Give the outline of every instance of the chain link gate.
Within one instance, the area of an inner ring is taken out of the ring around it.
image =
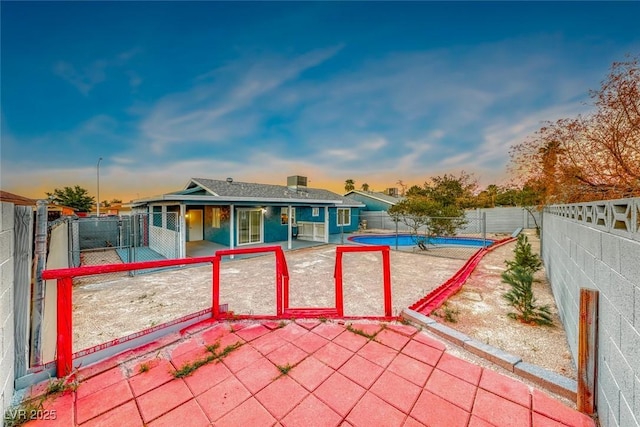
[[[72,220],[69,229],[69,265],[75,267],[82,266],[133,262],[180,258],[182,253],[181,244],[182,240],[178,212],[158,213],[139,213],[128,216],[79,218]],[[121,276],[123,272],[115,274]],[[80,280],[90,280],[87,278]]]

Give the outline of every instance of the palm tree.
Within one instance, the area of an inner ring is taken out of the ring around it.
[[[361,187],[361,190],[366,192],[369,191],[369,184],[367,183],[363,183]]]
[[[345,182],[345,191],[351,191],[355,189],[355,183],[353,179],[347,179]]]

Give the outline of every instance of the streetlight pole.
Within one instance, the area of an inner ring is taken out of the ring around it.
[[[97,217],[101,216],[100,215],[100,163],[103,159],[104,158],[100,157],[97,163]]]

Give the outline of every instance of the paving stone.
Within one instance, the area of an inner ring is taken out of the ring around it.
[[[503,427],[527,427],[531,426],[531,413],[529,409],[513,402],[482,389],[479,389],[473,409],[473,414],[478,417],[495,425]]]
[[[179,406],[193,398],[193,395],[183,380],[177,379],[151,391],[137,398],[137,401],[144,421],[147,423]]]
[[[185,427],[202,427],[209,426],[210,422],[194,398],[181,405],[153,421],[148,427],[172,427],[176,426]],[[120,425],[124,426],[129,424],[125,422],[112,425]]]
[[[309,395],[282,420],[283,425],[290,427],[333,427],[341,425],[342,417],[334,411],[327,405],[313,395]]]
[[[414,418],[424,425],[429,426],[466,427],[468,423],[470,415],[468,412],[440,397],[426,390],[424,390],[419,397],[410,414]]]
[[[353,381],[347,378],[341,374],[336,372],[317,388],[313,394],[330,407],[334,411],[342,416],[346,416],[364,394],[366,390]]]
[[[254,396],[276,419],[281,419],[304,399],[310,393],[292,379],[285,375],[274,381]]]
[[[346,420],[356,427],[365,427],[369,426],[380,425],[381,420],[384,420],[385,427],[402,426],[406,415],[388,403],[371,393],[366,393],[363,397],[352,410]]]

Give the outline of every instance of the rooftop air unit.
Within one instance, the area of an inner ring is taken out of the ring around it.
[[[297,190],[303,190],[307,188],[307,177],[296,175],[295,176],[291,176],[287,177],[287,185],[290,189]]]

